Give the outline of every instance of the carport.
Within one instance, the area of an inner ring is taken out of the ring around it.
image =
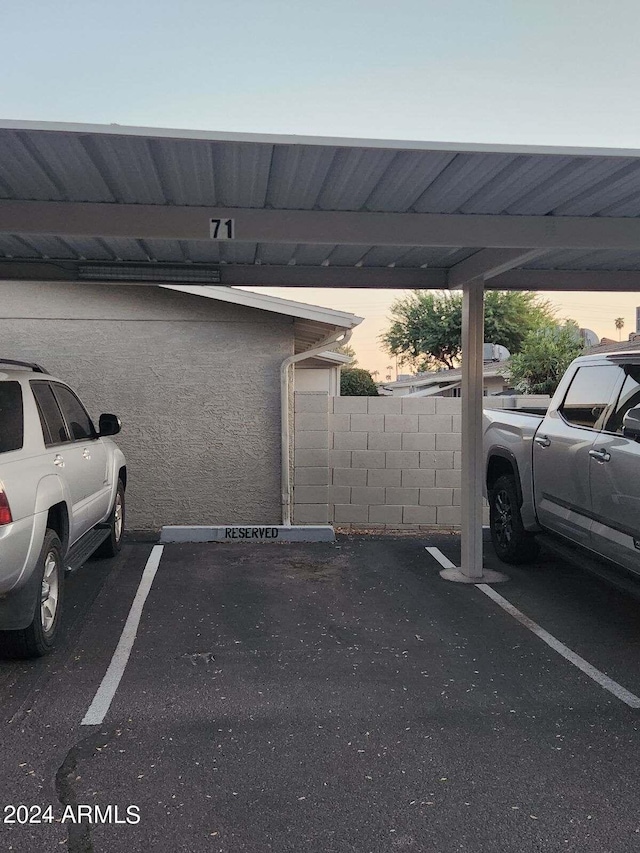
[[[462,408],[463,461],[461,566],[454,579],[476,582],[482,578],[482,360],[484,287],[496,289],[640,291],[640,151],[314,138],[30,122],[0,121],[0,279],[148,284],[414,288],[462,288],[464,294]]]

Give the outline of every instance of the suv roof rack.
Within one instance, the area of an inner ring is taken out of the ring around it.
[[[0,357],[0,364],[12,365],[14,366],[28,368],[38,373],[47,374],[48,376],[48,371],[36,363],[9,359],[7,359]]]

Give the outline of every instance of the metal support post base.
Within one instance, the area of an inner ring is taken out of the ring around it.
[[[499,572],[487,569],[483,569],[482,575],[478,577],[471,577],[465,574],[457,567],[442,569],[439,574],[443,579],[458,583],[473,584],[485,583],[489,584],[496,583],[500,583],[509,580],[508,576]]]

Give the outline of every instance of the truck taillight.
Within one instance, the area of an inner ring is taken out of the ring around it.
[[[8,500],[2,487],[0,484],[0,526],[8,524],[12,522],[12,515]]]

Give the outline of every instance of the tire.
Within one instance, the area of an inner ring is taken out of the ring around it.
[[[96,556],[106,558],[113,558],[120,552],[122,545],[122,540],[124,531],[125,517],[125,489],[122,481],[118,479],[116,494],[113,507],[107,522],[109,525],[109,535],[105,541],[99,546],[95,553]]]
[[[512,564],[523,564],[531,562],[536,558],[539,552],[539,545],[534,535],[524,530],[518,499],[515,477],[511,475],[503,475],[497,479],[489,494],[490,514],[490,529],[492,544],[497,555],[502,561]]]
[[[64,571],[61,542],[55,531],[47,529],[38,562],[38,566],[35,571],[39,573],[38,594],[34,606],[33,620],[28,627],[20,630],[0,631],[0,654],[5,657],[25,659],[44,656],[53,650],[60,627],[64,594]]]

